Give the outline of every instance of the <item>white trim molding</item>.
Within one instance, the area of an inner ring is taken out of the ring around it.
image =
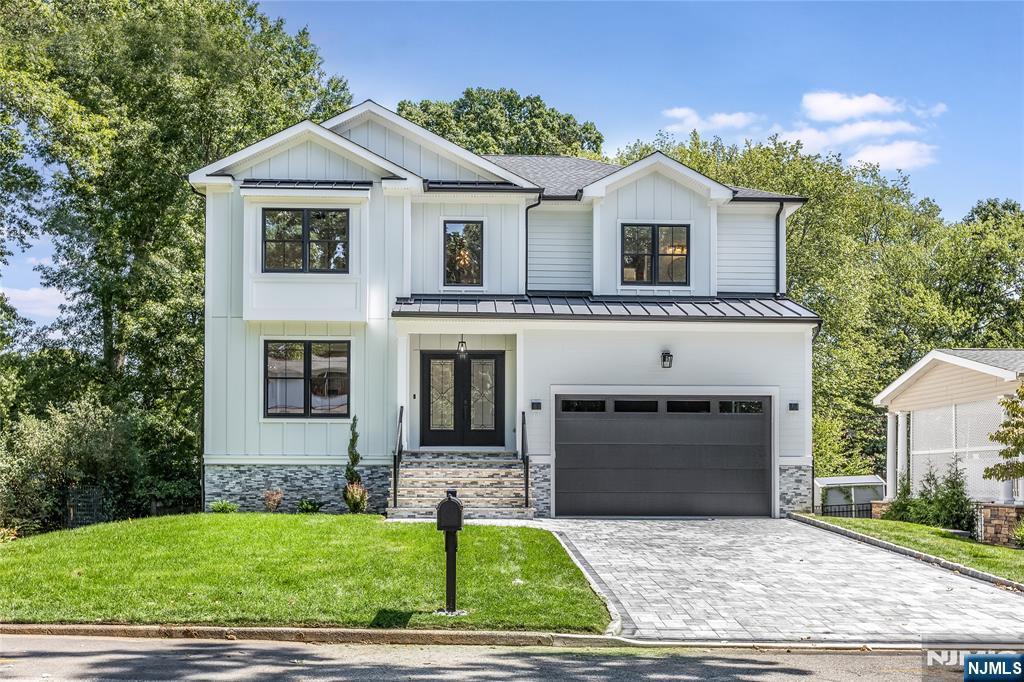
[[[583,198],[599,198],[623,184],[651,172],[660,172],[688,187],[701,193],[717,204],[731,201],[734,194],[731,188],[706,176],[659,151],[657,151],[629,165],[584,187]]]

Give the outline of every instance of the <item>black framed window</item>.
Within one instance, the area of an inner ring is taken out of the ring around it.
[[[349,273],[349,229],[350,209],[293,209],[265,208],[262,213],[263,245],[263,272],[320,272]]]
[[[689,225],[627,224],[623,224],[621,239],[622,265],[620,282],[624,285],[656,285],[685,286],[689,284]]]
[[[265,341],[264,348],[265,402],[264,413],[268,417],[348,417],[350,398],[350,343],[346,341],[289,341]]]
[[[443,224],[444,256],[444,286],[483,286],[483,221],[445,220]]]
[[[759,414],[763,413],[763,402],[756,400],[732,400],[728,401],[719,401],[719,414]]]

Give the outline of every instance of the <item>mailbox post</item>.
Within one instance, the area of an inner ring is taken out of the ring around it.
[[[446,492],[446,498],[439,503],[436,508],[437,529],[444,532],[445,536],[446,570],[446,599],[444,612],[450,615],[457,615],[456,602],[456,568],[457,534],[463,527],[463,504],[457,497],[457,491],[449,488]]]

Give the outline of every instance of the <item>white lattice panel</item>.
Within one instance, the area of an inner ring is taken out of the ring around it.
[[[1002,420],[1002,408],[996,400],[988,400],[956,405],[956,446],[958,450],[972,450],[978,448],[985,448],[995,445],[989,438],[990,434],[998,429]]]
[[[954,454],[951,450],[945,452],[917,453],[911,457],[910,470],[912,486],[912,493],[917,494],[920,490],[921,484],[929,469],[930,464],[937,478],[942,479],[953,459]]]
[[[1002,482],[995,480],[988,480],[983,478],[984,468],[1001,461],[997,451],[960,454],[966,470],[967,490],[971,498],[977,501],[992,501],[1000,499]]]
[[[951,405],[942,407],[915,411],[911,413],[911,453],[943,450],[952,450],[954,446],[954,436],[953,409]]]

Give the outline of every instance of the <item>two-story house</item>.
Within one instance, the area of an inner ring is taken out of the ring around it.
[[[340,510],[350,422],[357,415],[363,475],[375,507],[400,517],[428,514],[447,487],[457,487],[470,513],[501,516],[676,515],[776,515],[811,504],[811,343],[820,318],[786,297],[785,223],[804,199],[722,184],[658,152],[626,167],[577,158],[538,156],[478,156],[368,100],[319,125],[306,120],[189,175],[191,184],[206,195],[205,500],[235,500],[245,509],[261,509],[263,490],[282,489],[287,507],[308,496]]]

